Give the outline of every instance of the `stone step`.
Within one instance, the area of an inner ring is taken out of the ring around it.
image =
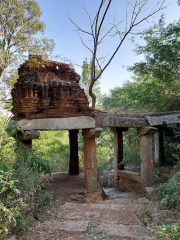
[[[65,221],[98,221],[98,223],[100,223],[107,220],[108,221],[117,221],[121,223],[122,224],[128,223],[129,224],[138,224],[139,222],[138,218],[137,217],[134,213],[135,213],[134,208],[137,204],[134,204],[129,201],[125,204],[118,202],[114,204],[115,203],[108,203],[107,199],[106,203],[98,202],[100,203],[91,204],[67,203],[60,207],[56,216],[57,218],[62,220]]]
[[[124,239],[141,240],[149,240],[151,239],[150,234],[150,232],[144,227],[140,225],[125,225],[114,222],[104,222],[97,226],[96,230],[97,232],[102,231],[104,230],[110,239]]]
[[[117,173],[117,175],[123,178],[129,179],[130,180],[135,181],[140,183],[141,181],[141,177],[140,173],[126,170],[118,170]]]

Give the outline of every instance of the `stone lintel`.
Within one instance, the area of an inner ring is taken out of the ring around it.
[[[40,135],[40,132],[36,131],[26,131],[24,132],[18,132],[18,139],[21,140],[26,140],[39,139]]]
[[[99,137],[102,131],[102,129],[100,128],[95,128],[93,129],[87,130],[83,130],[83,137],[85,134],[87,138],[90,138]]]
[[[69,130],[84,129],[95,128],[95,121],[92,117],[84,116],[80,116],[80,117],[60,118],[52,118],[42,119],[22,120],[18,121],[12,120],[9,122],[9,125],[16,125],[18,129],[23,129],[24,131],[29,130],[54,130]]]
[[[150,126],[163,126],[169,124],[176,124],[180,123],[180,114],[174,114],[172,115],[156,116],[145,116],[145,118],[148,122]]]
[[[140,173],[130,171],[124,170],[117,170],[117,176],[124,178],[129,179],[133,181],[137,181],[137,182],[141,183],[141,178]]]
[[[96,123],[96,127],[114,127],[129,128],[146,127],[147,125],[145,119],[141,118],[124,117],[110,116],[106,116],[104,117],[96,117],[95,119]]]
[[[151,127],[147,127],[143,128],[138,128],[137,130],[138,134],[143,135],[151,135],[156,133],[157,132],[157,128]]]

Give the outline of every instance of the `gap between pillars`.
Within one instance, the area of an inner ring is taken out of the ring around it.
[[[69,175],[79,175],[79,164],[78,147],[78,134],[79,130],[69,130]]]
[[[117,180],[119,179],[118,172],[118,170],[124,170],[123,153],[123,131],[128,131],[128,128],[113,127],[109,128],[109,132],[113,132],[114,134],[115,143],[114,144],[114,179]]]

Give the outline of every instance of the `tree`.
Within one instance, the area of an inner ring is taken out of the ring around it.
[[[84,88],[89,101],[91,104],[91,98],[89,96],[89,91],[88,91],[91,80],[91,70],[92,60],[90,60],[89,64],[87,58],[85,58],[84,62],[83,60],[82,71],[82,75],[80,85],[81,83],[82,88]],[[94,87],[94,91],[96,95],[98,102],[99,103],[100,103],[101,95],[100,86],[99,86],[100,84],[99,79],[95,82]],[[99,69],[98,71],[97,65],[95,71],[96,71],[96,75],[100,74],[99,73]]]
[[[113,0],[101,0],[99,7],[93,19],[83,5],[83,7],[89,19],[90,25],[90,31],[85,30],[76,24],[68,14],[69,19],[76,27],[82,43],[92,54],[91,79],[89,90],[89,94],[92,99],[92,107],[95,108],[96,100],[96,96],[93,92],[93,88],[94,84],[99,78],[105,70],[107,68],[129,34],[137,34],[137,29],[135,29],[139,24],[146,20],[147,20],[159,11],[163,9],[164,7],[165,0],[159,0],[155,6],[151,10],[147,11],[147,5],[150,0],[140,0],[126,1],[126,6],[125,17],[121,20],[117,22],[115,20],[108,24],[107,24],[105,20]],[[103,43],[103,42],[108,36],[113,34],[119,37],[119,39],[114,51],[108,58],[108,55],[102,57],[98,56],[98,51],[99,45]],[[92,47],[86,44],[80,34],[80,33],[89,35],[93,43]],[[118,30],[119,25],[123,23],[124,21],[125,25],[123,31]],[[98,66],[100,73],[96,76],[95,66]],[[145,11],[149,12],[145,15]]]
[[[106,96],[103,100],[103,104],[104,108],[108,108],[121,107],[122,110],[133,112],[146,111],[179,111],[180,105],[180,96],[179,92],[180,82],[180,20],[166,25],[165,20],[163,15],[157,24],[140,34],[145,41],[144,45],[136,45],[135,53],[144,55],[144,60],[134,64],[134,66],[127,68],[134,73],[133,82],[128,82],[121,88],[116,88],[111,91],[111,97]]]
[[[11,65],[19,63],[23,57],[26,57],[28,52],[37,54],[42,53],[46,53],[54,48],[54,41],[51,39],[47,39],[39,35],[44,33],[45,27],[45,22],[40,21],[41,13],[39,4],[33,0],[0,0],[0,57],[0,80],[2,76],[4,71]]]
[[[179,93],[180,81],[180,20],[166,25],[164,18],[164,16],[162,16],[157,25],[155,25],[142,33],[140,37],[144,38],[146,44],[142,46],[137,45],[135,52],[138,54],[143,54],[145,60],[134,64],[129,70],[134,72],[135,76],[139,76],[141,79],[141,84],[146,85],[147,91],[147,99],[151,99],[149,98],[152,97],[152,93],[151,88],[155,92],[159,92],[158,95],[153,94],[153,98],[148,102],[152,103],[156,101],[155,110],[168,111],[173,111],[179,110],[180,104],[180,97]]]

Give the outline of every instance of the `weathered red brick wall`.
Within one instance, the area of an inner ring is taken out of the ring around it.
[[[85,94],[84,90],[79,86],[80,75],[76,73],[74,69],[67,64],[48,60],[43,60],[41,56],[30,55],[29,60],[22,64],[18,70],[19,77],[12,90],[13,107],[12,111],[14,115],[13,119],[29,119],[40,118],[67,117],[87,115],[87,116],[91,115],[92,110],[89,106],[89,103]]]

